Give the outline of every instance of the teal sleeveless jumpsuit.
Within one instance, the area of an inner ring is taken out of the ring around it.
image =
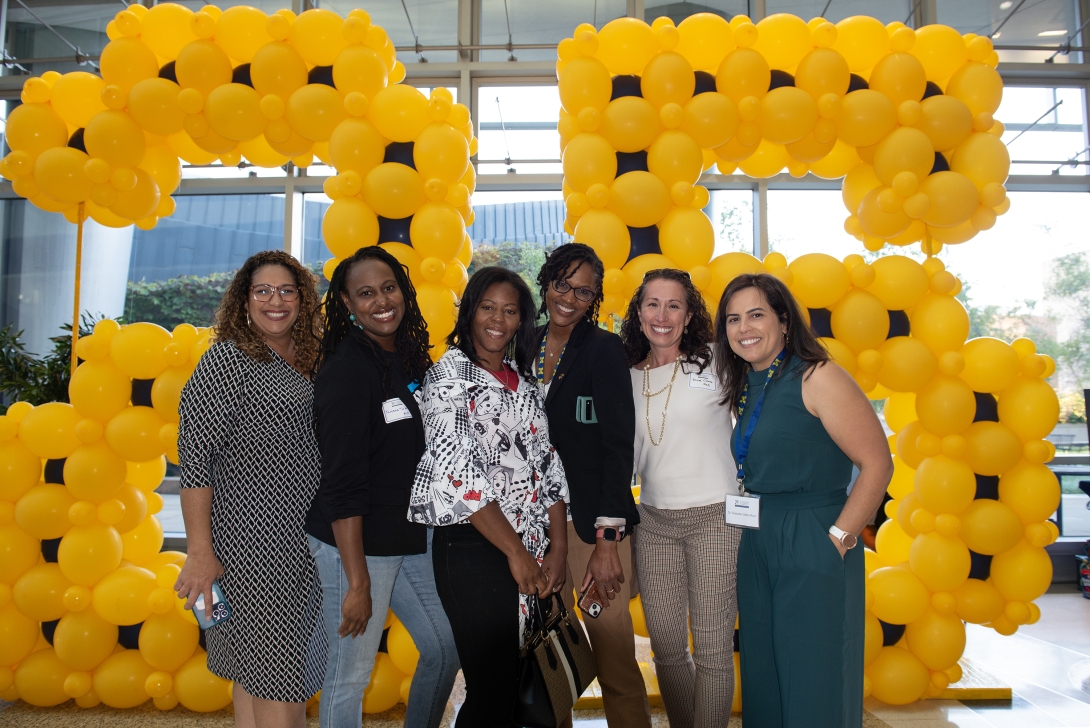
[[[740,621],[740,650],[743,722],[747,728],[859,728],[862,724],[865,588],[864,552],[861,545],[847,552],[843,560],[828,535],[845,502],[853,464],[827,433],[820,420],[805,409],[801,392],[805,363],[794,359],[769,383],[762,411],[753,434],[744,467],[746,490],[760,495],[760,529],[744,529],[738,557],[737,587]],[[768,372],[750,372],[748,401],[736,429],[744,432]]]

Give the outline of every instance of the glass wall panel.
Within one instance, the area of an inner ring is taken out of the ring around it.
[[[1032,2],[1020,2],[1016,0],[936,0],[938,22],[951,26],[963,33],[975,33],[979,35],[991,35],[997,46],[1057,46],[1066,43],[1070,35],[1076,31],[1085,19],[1079,17],[1077,0],[1036,0]],[[1043,62],[1051,58],[1054,63],[1082,63],[1081,53],[1066,55],[1048,51],[999,48],[1001,62]],[[1073,45],[1082,45],[1076,36]]]
[[[569,37],[579,23],[591,23],[599,28],[611,19],[626,16],[626,0],[552,0],[548,2],[516,2],[512,0],[481,0],[481,43],[487,45],[512,43],[519,44],[556,44],[565,37]],[[521,61],[541,60],[556,61],[556,48],[533,50],[523,49],[510,52],[503,50],[481,51],[480,56],[481,61],[506,61],[512,56]],[[653,17],[648,9],[647,18]]]
[[[767,0],[766,7],[768,14],[781,13],[790,13],[807,20],[820,15],[834,24],[845,18],[857,15],[864,15],[874,17],[885,23],[896,21],[911,23],[912,10],[916,3],[908,0],[830,0]]]
[[[712,0],[704,2],[678,2],[671,0],[646,0],[645,5],[645,17],[649,23],[659,16],[668,16],[677,24],[690,15],[707,12],[717,14],[729,19],[736,15],[752,13],[752,4],[746,0]]]
[[[557,85],[536,85],[532,86],[482,86],[478,88],[478,174],[520,173],[553,174],[561,173],[557,124],[560,105]]]
[[[772,190],[768,191],[768,232],[769,250],[783,253],[789,261],[806,253],[823,252],[840,259],[849,254],[866,252],[861,243],[844,231],[843,224],[848,214],[838,190]]]
[[[122,8],[120,2],[72,3],[61,0],[46,0],[27,3],[29,10],[8,1],[6,33],[4,48],[12,58],[20,59],[72,57],[70,62],[21,63],[24,70],[17,68],[5,69],[5,75],[39,75],[49,69],[63,73],[78,70],[97,72],[95,66],[77,64],[74,58],[75,52],[58,34],[86,55],[97,56],[109,41],[105,31],[106,26]],[[49,24],[57,33],[52,32],[41,21]]]
[[[1090,158],[1085,109],[1085,92],[1083,88],[1006,86],[1003,101],[996,115],[1005,125],[1004,141],[1012,158],[1011,174],[1070,175],[1085,175],[1090,167],[1087,162]]]
[[[753,253],[753,208],[754,196],[752,190],[716,190],[710,192],[710,202],[705,211],[710,217],[716,236],[714,256],[730,252]]]
[[[372,22],[384,28],[397,48],[413,47],[417,41],[423,46],[435,45],[450,46],[457,45],[458,11],[458,0],[373,0],[364,3],[359,0],[321,0],[320,6],[334,10],[345,18],[352,9],[363,8],[370,14]],[[402,51],[397,56],[406,65],[419,62],[452,62],[458,60],[457,51],[426,51],[419,55],[411,51]]]

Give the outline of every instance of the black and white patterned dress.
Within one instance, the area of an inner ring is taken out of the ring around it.
[[[322,621],[322,600],[318,572],[306,542],[303,520],[320,482],[320,461],[313,416],[313,384],[274,352],[272,362],[255,362],[229,341],[220,341],[205,353],[181,394],[179,436],[180,488],[213,487],[212,532],[214,551],[226,571],[219,581],[233,616],[206,632],[209,671],[240,684],[249,694],[263,699],[287,702],[304,702],[322,687],[328,648]]]

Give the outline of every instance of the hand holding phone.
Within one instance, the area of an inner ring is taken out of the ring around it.
[[[197,620],[200,628],[206,630],[230,618],[232,613],[223,593],[218,581],[212,581],[212,600],[211,617],[206,617],[204,595],[200,594],[197,598],[192,611],[194,616]]]
[[[578,605],[583,612],[596,619],[604,608],[602,599],[598,592],[596,583],[592,578],[590,582],[580,595]]]

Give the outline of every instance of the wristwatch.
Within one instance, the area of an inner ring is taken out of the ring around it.
[[[856,535],[845,531],[834,525],[829,528],[829,533],[844,546],[847,551],[857,546],[858,540]]]
[[[599,538],[605,541],[618,542],[623,540],[625,533],[624,528],[618,528],[606,527],[597,529],[596,538]]]

